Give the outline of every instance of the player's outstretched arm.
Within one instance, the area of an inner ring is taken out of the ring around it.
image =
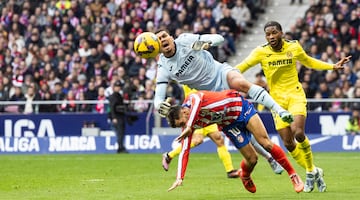
[[[192,128],[187,126],[182,132],[176,139],[176,141],[180,141],[179,142],[183,140],[185,138],[189,136],[192,132]]]
[[[182,185],[183,180],[180,178],[181,179],[176,179],[176,180],[168,190],[169,193],[170,191],[175,189],[177,187]]]
[[[353,56],[348,56],[343,58],[340,60],[340,61],[335,64],[334,63],[333,69],[336,70],[343,69],[344,67],[343,65],[349,62],[351,57]]]
[[[217,46],[223,43],[225,39],[224,38],[224,37],[218,34],[202,34],[204,35],[200,35],[199,39],[197,40],[191,45],[192,49],[197,50],[206,50],[210,48],[212,46]]]

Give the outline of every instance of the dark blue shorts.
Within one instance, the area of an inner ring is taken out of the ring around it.
[[[250,143],[251,137],[251,133],[247,130],[246,126],[250,118],[256,114],[257,112],[253,105],[248,101],[243,99],[242,113],[241,114],[236,121],[231,124],[227,126],[223,127],[223,131],[225,134],[231,141],[237,149],[239,149]]]

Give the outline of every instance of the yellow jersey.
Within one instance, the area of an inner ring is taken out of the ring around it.
[[[279,93],[288,93],[293,91],[298,90],[301,85],[298,78],[298,72],[296,66],[296,60],[307,67],[320,70],[328,70],[333,69],[333,65],[313,58],[307,55],[297,40],[287,40],[283,39],[283,46],[281,51],[274,51],[269,43],[258,47],[254,49],[248,57],[244,59],[241,63],[236,66],[241,72],[244,72],[248,69],[260,63],[265,75],[270,91],[270,93],[274,92]]]

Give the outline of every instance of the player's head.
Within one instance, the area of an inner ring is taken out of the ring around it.
[[[271,46],[274,50],[281,50],[282,46],[282,40],[283,34],[281,25],[278,22],[274,21],[270,21],[265,24],[264,29],[266,39]]]
[[[160,30],[156,32],[156,36],[157,36],[160,42],[160,52],[163,53],[164,56],[168,58],[173,56],[174,55],[176,51],[176,47],[175,45],[174,38],[167,32],[169,31],[164,30]]]
[[[172,128],[181,127],[185,127],[187,121],[189,116],[189,109],[178,105],[173,105],[175,106],[171,106],[167,116],[167,120],[169,124]]]
[[[266,28],[272,26],[274,26],[278,31],[282,31],[282,26],[280,25],[281,24],[275,21],[270,21],[268,22],[264,25],[264,32],[266,32]]]

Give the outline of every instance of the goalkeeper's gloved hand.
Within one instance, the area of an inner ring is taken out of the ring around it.
[[[161,103],[160,104],[158,111],[159,115],[164,118],[168,116],[167,115],[169,111],[171,106],[170,101],[171,103],[171,98],[169,97],[166,99],[167,100]]]
[[[195,41],[192,45],[192,49],[195,50],[201,50],[205,49],[205,50],[209,49],[211,45],[211,41]]]

